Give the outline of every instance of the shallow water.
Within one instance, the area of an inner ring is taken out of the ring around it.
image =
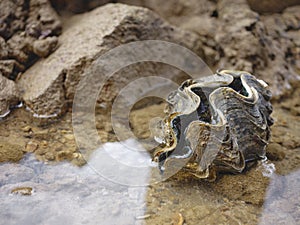
[[[269,160],[262,161],[248,171],[237,175],[223,174],[218,177],[217,181],[212,183],[197,179],[182,171],[164,181],[160,180],[156,165],[151,160],[150,154],[135,139],[130,139],[119,142],[107,142],[91,155],[87,165],[80,167],[74,166],[69,161],[73,162],[78,154],[72,132],[71,116],[69,112],[59,120],[50,124],[46,125],[32,121],[29,113],[21,109],[15,110],[5,119],[1,121],[0,132],[0,144],[12,146],[16,145],[25,149],[29,142],[37,142],[38,148],[32,153],[27,153],[19,163],[0,163],[0,224],[110,224],[255,224],[300,224],[300,175],[300,149],[299,128],[300,120],[295,107],[290,102],[283,102],[284,106],[275,103],[273,116],[276,121],[272,129],[271,147],[267,149]],[[146,108],[133,111],[130,118],[133,131],[138,138],[143,139],[149,136],[148,121],[162,111],[162,106],[150,106]],[[106,119],[99,118],[98,128],[100,136],[104,136],[104,143],[113,139],[109,124],[100,123]],[[63,159],[70,160],[57,163]]]
[[[208,183],[199,182],[190,177],[178,176],[163,182],[146,186],[132,186],[138,182],[144,184],[152,182],[151,175],[155,168],[146,170],[139,174],[140,167],[135,167],[136,175],[129,171],[119,170],[113,165],[113,160],[120,162],[124,146],[131,146],[135,144],[134,140],[128,140],[123,143],[106,143],[104,149],[112,158],[104,166],[112,171],[103,175],[100,170],[102,166],[96,167],[98,162],[103,166],[103,148],[96,151],[88,164],[82,167],[72,166],[68,161],[53,165],[37,161],[32,154],[28,154],[19,164],[5,163],[0,165],[0,195],[1,207],[0,214],[1,220],[0,224],[118,224],[180,224],[182,219],[188,224],[197,224],[197,222],[208,224],[218,224],[222,223],[229,224],[296,224],[300,221],[299,206],[300,169],[285,176],[280,176],[273,173],[267,175],[271,177],[263,205],[259,207],[247,204],[242,201],[231,200],[211,191]],[[134,166],[130,163],[138,161],[147,162],[150,156],[132,151],[126,151],[126,165]],[[29,187],[33,189],[31,195],[12,193],[14,188]],[[252,171],[258,174],[262,174],[270,170],[270,164],[262,164]],[[116,182],[122,176],[134,182],[125,186]],[[236,177],[236,181],[238,184],[240,177]],[[262,191],[254,188],[253,191]]]
[[[93,169],[88,165],[81,168],[73,166],[68,163],[62,163],[55,165],[48,165],[42,162],[37,162],[31,154],[22,160],[20,164],[11,164],[9,163],[0,165],[1,177],[1,185],[0,189],[1,209],[0,214],[1,220],[0,224],[139,224],[140,221],[136,220],[139,216],[143,216],[145,212],[144,202],[146,191],[146,187],[135,187],[123,186],[109,181],[102,177]],[[18,187],[29,187],[33,188],[33,193],[29,196],[25,196],[18,194],[12,194],[11,191]]]

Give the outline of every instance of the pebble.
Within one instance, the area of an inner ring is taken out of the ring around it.
[[[55,159],[55,155],[51,152],[47,152],[45,155],[45,158],[50,161],[53,161]]]
[[[74,140],[74,135],[72,134],[67,134],[63,136],[68,140]]]
[[[38,143],[34,141],[30,141],[26,144],[25,151],[26,152],[35,152],[33,151],[37,150],[38,146]]]
[[[47,147],[48,146],[48,142],[45,140],[44,139],[41,143],[41,144],[43,147]]]
[[[55,128],[50,128],[49,132],[52,133],[58,132],[57,131],[57,129]]]
[[[20,129],[25,132],[29,132],[33,129],[29,126],[26,126]]]
[[[67,150],[59,152],[58,153],[57,157],[58,155],[58,160],[71,159],[72,159],[73,155],[73,153],[71,151]]]
[[[267,158],[273,161],[280,161],[284,159],[285,157],[285,148],[280,145],[281,144],[275,143],[271,143],[267,146],[266,153],[267,151],[266,155],[267,153]]]
[[[11,192],[13,194],[27,196],[32,195],[33,189],[34,188],[28,187],[16,187],[18,188],[14,188]]]
[[[47,151],[47,149],[43,148],[39,148],[34,152],[38,155],[44,155]]]

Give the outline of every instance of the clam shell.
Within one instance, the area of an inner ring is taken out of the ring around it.
[[[160,133],[158,140],[162,140],[160,146],[154,153],[154,159],[158,162],[161,172],[164,173],[177,165],[182,167],[189,162],[185,169],[200,178],[204,178],[215,179],[217,172],[227,172],[238,173],[243,171],[249,163],[265,157],[265,149],[270,137],[270,126],[274,123],[270,115],[272,111],[272,107],[270,101],[271,93],[267,88],[266,83],[258,79],[249,73],[244,71],[240,71],[220,70],[216,74],[206,77],[193,80],[185,80],[178,89],[170,94],[167,99],[168,105],[165,111],[167,115],[164,120],[159,121]]]

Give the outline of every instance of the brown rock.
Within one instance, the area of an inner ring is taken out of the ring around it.
[[[46,39],[38,40],[34,41],[33,46],[33,52],[40,57],[46,57],[54,50],[57,45],[58,41],[57,37],[47,37]]]
[[[12,190],[11,191],[12,194],[21,195],[27,196],[32,195],[33,189],[32,187],[19,187],[15,188]]]
[[[73,152],[70,150],[63,150],[65,151],[58,152],[57,157],[58,160],[72,160],[73,158]]]
[[[34,152],[38,147],[38,143],[33,141],[29,141],[26,145],[25,150],[25,152]]]
[[[203,47],[204,55],[203,59],[214,70],[221,68],[244,70],[252,73],[265,81],[270,85],[274,98],[289,94],[293,87],[299,83],[300,60],[299,53],[300,46],[299,13],[300,6],[286,7],[300,1],[294,0],[283,1],[277,0],[265,0],[261,1],[251,0],[223,0],[219,1],[197,0],[172,0],[168,1],[152,0],[147,1],[139,0],[134,1],[122,0],[124,2],[131,4],[141,5],[152,9],[160,15],[172,23],[199,34]],[[278,14],[260,15],[251,9],[253,5],[267,12],[272,12],[286,8],[282,14]]]
[[[291,83],[299,79],[299,75],[293,70],[292,62],[286,59],[289,49],[293,48],[294,44],[291,40],[282,37],[282,33],[284,33],[285,25],[281,16],[269,16],[263,17],[261,22],[258,14],[252,11],[248,6],[245,0],[234,1],[230,0],[223,0],[218,3],[219,18],[222,20],[218,30],[216,39],[221,48],[224,53],[224,56],[219,64],[226,68],[231,68],[249,71],[270,84],[274,96],[279,96],[291,90]]]
[[[0,71],[5,76],[11,79],[15,79],[19,72],[23,72],[27,68],[40,57],[44,57],[54,50],[55,45],[57,44],[53,39],[49,40],[50,37],[57,36],[61,31],[61,25],[57,14],[51,7],[47,0],[33,0],[29,1],[19,0],[14,1],[6,0],[2,0],[0,3],[1,10],[0,15],[1,26],[0,27]],[[42,44],[43,53],[41,53],[41,42]]]
[[[273,13],[280,12],[286,8],[294,5],[300,4],[300,1],[298,0],[284,0],[286,1],[278,0],[248,0],[249,6],[250,4],[251,9],[260,13]]]
[[[266,152],[268,159],[272,160],[273,161],[280,161],[284,159],[285,158],[285,154],[284,152],[286,149],[284,147],[277,143],[270,143],[267,147]]]
[[[10,108],[18,104],[19,100],[19,93],[14,82],[4,77],[0,74],[0,116],[5,114],[9,112]]]
[[[74,140],[74,135],[72,134],[65,134],[64,137],[66,139],[70,141],[70,140]]]
[[[42,115],[51,115],[60,114],[66,103],[72,101],[76,86],[84,72],[89,69],[91,64],[98,56],[119,45],[125,43],[142,40],[163,40],[178,43],[191,49],[196,53],[202,54],[201,46],[197,35],[180,30],[166,23],[155,14],[147,9],[119,4],[110,4],[81,15],[75,16],[65,23],[67,28],[60,38],[60,47],[46,59],[41,60],[24,73],[18,83],[21,88],[24,92],[23,98],[27,106],[32,109],[35,113]],[[161,65],[150,64],[140,66],[138,65],[133,65],[114,75],[114,78],[107,83],[107,92],[101,97],[103,101],[111,102],[117,94],[119,88],[123,85],[127,84],[129,80],[137,77],[144,76],[166,73],[173,77],[182,77],[182,72],[175,69]]]
[[[21,128],[21,130],[25,132],[29,132],[32,131],[32,127],[28,125]]]
[[[45,159],[51,161],[53,161],[55,159],[55,155],[51,152],[47,152],[45,155]]]
[[[7,161],[13,162],[17,162],[22,159],[23,155],[23,147],[19,145],[10,143],[8,142],[0,142],[0,163],[5,162],[9,162]]]

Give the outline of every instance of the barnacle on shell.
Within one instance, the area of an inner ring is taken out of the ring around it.
[[[265,149],[270,137],[270,126],[274,123],[270,115],[272,111],[272,107],[270,101],[271,93],[267,88],[266,83],[247,72],[241,71],[220,70],[213,75],[193,80],[187,80],[181,84],[179,88],[168,96],[167,100],[169,104],[166,108],[167,116],[161,121],[157,125],[159,131],[156,135],[156,139],[160,141],[160,146],[154,151],[154,160],[158,162],[159,168],[163,174],[175,166],[183,166],[187,164],[185,168],[200,178],[205,178],[214,179],[216,176],[216,172],[229,172],[238,173],[243,171],[247,165],[254,161],[265,157]]]

